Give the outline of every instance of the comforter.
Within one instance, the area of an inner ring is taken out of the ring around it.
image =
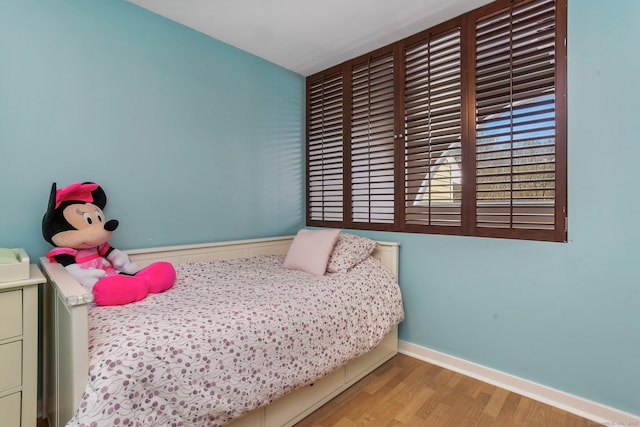
[[[373,349],[404,316],[399,287],[392,275],[376,260],[370,257],[346,273],[315,276],[282,268],[283,256],[260,256],[235,260],[176,265],[177,279],[174,287],[165,293],[148,296],[145,300],[124,306],[104,307],[92,306],[89,310],[89,380],[76,414],[67,425],[72,426],[219,426],[254,409],[267,404],[295,389],[311,383],[353,359]]]

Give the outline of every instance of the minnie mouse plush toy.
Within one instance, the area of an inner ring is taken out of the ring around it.
[[[96,305],[122,305],[142,300],[150,293],[158,293],[169,289],[174,283],[176,274],[172,264],[165,262],[157,262],[141,269],[123,252],[110,246],[108,240],[118,225],[117,219],[106,221],[103,212],[107,201],[105,192],[97,184],[89,182],[77,182],[56,191],[56,183],[52,184],[48,208],[42,222],[43,238],[56,247],[47,254],[47,258],[64,266],[76,280],[93,293]]]

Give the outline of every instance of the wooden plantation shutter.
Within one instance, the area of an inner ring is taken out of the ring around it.
[[[404,157],[405,181],[405,229],[410,230],[419,226],[461,226],[462,218],[461,204],[462,196],[461,178],[462,162],[461,140],[462,134],[462,95],[461,30],[457,27],[440,34],[428,34],[427,38],[407,46],[405,50],[405,70],[404,93],[405,150]]]
[[[557,166],[556,148],[559,136],[557,129],[556,52],[555,0],[536,0],[513,4],[477,20],[475,27],[475,196],[475,228],[480,229],[494,229],[490,234],[504,237],[533,236],[554,241],[554,230],[565,225],[563,216],[558,215]]]
[[[307,92],[308,105],[307,112],[308,129],[307,142],[307,219],[310,224],[315,223],[321,226],[325,221],[334,222],[343,222],[343,195],[344,191],[343,176],[344,169],[343,154],[343,75],[339,72],[323,76],[307,85]]]
[[[353,65],[351,69],[351,129],[350,144],[351,222],[356,223],[372,223],[393,224],[395,203],[394,184],[394,88],[395,80],[393,51],[373,57],[367,57],[365,61]]]
[[[567,0],[498,0],[415,35],[307,78],[307,224],[314,226],[555,241],[567,241],[566,62]]]

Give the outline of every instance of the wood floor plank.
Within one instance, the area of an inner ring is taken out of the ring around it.
[[[403,402],[399,409],[395,415],[394,419],[406,425],[414,416],[415,418],[417,412],[422,406],[435,392],[434,390],[425,386],[415,394]]]
[[[572,414],[517,394],[405,355],[399,354],[350,388],[298,423],[296,427],[457,427],[604,427]]]
[[[387,371],[378,377],[368,385],[364,389],[365,392],[372,394],[376,393],[379,389],[386,385],[389,381],[402,373],[402,369],[399,367],[395,367]]]
[[[452,414],[451,407],[439,402],[426,420],[426,425],[434,427],[445,427],[449,425],[450,420],[446,419]]]
[[[353,421],[343,418],[339,420],[339,421],[332,425],[330,424],[325,424],[321,427],[355,427],[355,423],[351,422]]]
[[[508,390],[500,389],[496,388],[491,395],[491,397],[487,405],[484,409],[484,413],[494,418],[498,416],[502,409],[509,394]]]

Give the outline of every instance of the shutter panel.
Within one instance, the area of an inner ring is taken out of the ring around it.
[[[461,33],[459,27],[441,34],[433,35],[407,47],[405,51],[405,155],[404,159],[405,177],[405,225],[410,226],[461,226],[461,171],[462,167],[461,148],[462,123],[461,112],[462,107],[461,70]]]
[[[369,58],[366,62],[357,64],[352,67],[351,118],[351,181],[352,223],[377,223],[394,224],[394,61],[393,52],[373,58]]]
[[[556,208],[556,139],[555,40],[555,2],[551,0],[538,0],[515,5],[476,21],[476,28],[475,107],[476,227],[530,230],[553,230],[558,226],[555,216]]]
[[[307,186],[308,220],[313,221],[343,221],[343,87],[343,74],[340,73],[324,77],[308,85],[308,107]]]

